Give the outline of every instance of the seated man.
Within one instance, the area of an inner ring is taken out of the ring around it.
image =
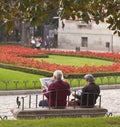
[[[99,86],[95,84],[93,75],[89,74],[88,74],[84,76],[84,78],[86,82],[86,86],[82,88],[81,94],[78,95],[76,91],[75,93],[74,91],[73,96],[78,99],[79,105],[82,107],[94,107],[94,106],[96,103],[96,99],[98,98],[100,91],[100,90]]]
[[[39,106],[49,106],[55,108],[64,108],[66,106],[67,100],[67,96],[70,95],[70,87],[68,83],[63,80],[62,79],[63,76],[62,71],[58,70],[57,69],[54,73],[53,78],[54,76],[54,80],[48,87],[48,91],[45,90],[47,89],[43,89],[44,94],[47,98],[47,100],[44,100],[40,101]]]
[[[56,81],[56,77],[55,79],[56,75],[56,74],[58,70],[53,73],[53,77],[41,78],[40,79],[41,84],[44,88],[45,90],[46,88],[46,92],[48,90],[48,86],[52,83]],[[65,80],[63,76],[63,73],[62,76],[62,80],[66,81]],[[62,73],[62,72],[61,71],[61,73]]]

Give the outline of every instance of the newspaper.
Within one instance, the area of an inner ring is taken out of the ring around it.
[[[82,91],[81,90],[77,90],[75,94],[79,96],[81,96]]]
[[[48,87],[51,83],[55,82],[54,81],[53,77],[49,77],[51,78],[40,78],[40,83],[41,81],[42,86],[44,86],[47,91],[48,89]]]
[[[73,91],[72,94],[73,96],[78,95],[76,96],[81,96],[82,90],[76,90],[78,91]]]

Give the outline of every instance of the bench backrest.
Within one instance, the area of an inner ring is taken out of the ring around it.
[[[49,107],[60,108],[65,108],[68,100],[67,101],[67,96],[69,96],[70,90],[68,89],[61,89],[57,90],[49,91],[49,99],[47,100],[49,100],[48,104],[49,102]]]
[[[83,92],[81,95],[80,100],[80,106],[83,107],[94,107],[94,106],[96,103],[96,101],[99,95],[98,93],[87,93]]]

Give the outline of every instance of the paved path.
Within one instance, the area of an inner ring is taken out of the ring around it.
[[[107,110],[108,108],[108,112],[112,112],[113,114],[113,116],[120,116],[120,94],[119,96],[120,92],[120,89],[103,89],[105,90],[101,90],[102,102],[102,107],[106,108]],[[8,95],[10,94],[2,95],[0,97],[0,116],[2,116],[2,117],[6,115],[7,117],[8,115],[8,119],[14,119],[12,113],[11,114],[10,110],[17,107],[16,101],[16,97],[19,96],[19,97],[26,96],[24,93],[23,96],[21,92],[21,96],[19,92],[19,95]],[[34,90],[32,97],[32,107],[35,107],[35,98],[36,90],[35,92]],[[27,102],[24,104],[28,106],[28,102]],[[40,95],[39,100],[43,97],[41,96]],[[29,90],[28,94],[30,92]],[[38,92],[39,92],[41,91],[36,91]],[[114,87],[117,88],[119,87]],[[7,92],[9,92],[8,90]],[[27,99],[26,97],[25,99]]]

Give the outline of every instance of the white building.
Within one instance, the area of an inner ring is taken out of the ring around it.
[[[120,52],[120,37],[116,36],[118,35],[113,35],[113,31],[109,30],[106,23],[101,23],[98,25],[93,22],[94,23],[88,24],[87,24],[81,21],[82,22],[78,21],[64,20],[65,26],[66,27],[62,28],[62,24],[61,22],[59,23],[58,34],[58,48],[65,49],[69,49],[73,50],[77,48],[75,47],[80,47],[80,50],[87,50],[104,51],[111,51]]]

